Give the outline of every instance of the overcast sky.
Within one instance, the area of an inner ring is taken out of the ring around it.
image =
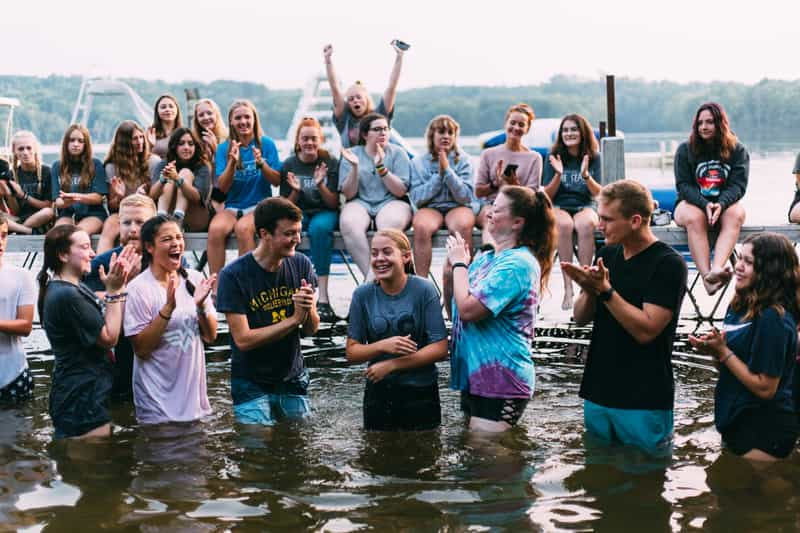
[[[763,78],[800,79],[800,33],[797,29],[800,2],[768,0],[744,3],[718,0],[555,1],[529,0],[524,2],[408,0],[391,1],[333,0],[221,0],[37,1],[4,0],[0,36],[4,53],[0,73],[21,75],[84,74],[180,81],[226,79],[257,81],[273,88],[301,88],[312,74],[323,71],[322,48],[326,42],[334,44],[334,62],[344,84],[360,79],[376,92],[386,83],[394,55],[388,43],[394,36],[410,42],[399,89],[445,84],[516,85],[540,83],[559,73],[595,78],[607,73],[654,80],[691,81],[732,80],[753,83]]]

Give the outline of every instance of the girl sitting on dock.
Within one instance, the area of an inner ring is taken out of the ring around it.
[[[379,230],[371,241],[371,264],[375,282],[362,285],[354,292],[350,308],[346,355],[349,362],[368,362],[363,407],[364,428],[368,430],[402,431],[434,429],[439,426],[441,419],[436,362],[447,357],[447,333],[441,311],[438,292],[431,282],[415,275],[410,243],[405,234],[397,229]]]
[[[29,234],[39,230],[42,234],[54,217],[52,201],[50,168],[42,164],[41,151],[38,140],[32,132],[22,130],[15,133],[12,138],[12,157],[10,170],[12,179],[7,181],[0,181],[0,190],[11,213],[7,217],[8,228],[12,233]]]
[[[795,410],[795,382],[798,378],[796,361],[797,347],[797,321],[800,316],[800,266],[792,243],[784,236],[773,233],[764,233],[746,238],[734,274],[736,291],[725,317],[722,331],[714,330],[700,337],[689,336],[690,343],[701,353],[712,355],[719,366],[719,376],[715,393],[715,424],[727,449],[752,461],[772,461],[789,456],[798,439],[797,414]]]
[[[205,231],[209,221],[209,212],[206,206],[210,191],[211,177],[209,165],[200,141],[189,128],[180,127],[174,130],[169,140],[166,158],[159,163],[153,171],[150,195],[157,203],[158,214],[173,214],[179,224],[184,225],[191,231]]]
[[[155,101],[153,122],[151,126],[147,131],[147,139],[152,149],[152,153],[163,159],[167,155],[168,141],[170,136],[174,130],[182,126],[182,118],[179,104],[176,98],[170,94],[163,94]]]
[[[413,159],[411,166],[411,183],[409,195],[417,210],[413,218],[414,238],[414,260],[417,274],[424,278],[428,276],[432,259],[432,237],[443,225],[451,233],[458,233],[472,247],[472,232],[479,207],[473,188],[473,168],[469,157],[458,145],[459,124],[449,115],[440,115],[431,120],[426,131],[428,153]],[[452,294],[451,279],[451,264],[445,260],[443,275],[443,297],[449,315]]]
[[[224,209],[215,214],[209,225],[207,254],[210,274],[218,273],[225,264],[225,251],[226,239],[231,232],[235,232],[240,257],[255,248],[255,229],[253,213],[259,201],[271,196],[271,187],[280,185],[280,162],[276,145],[273,140],[263,134],[257,110],[249,100],[238,100],[231,105],[228,115],[229,138],[218,146],[215,158],[215,172],[218,187],[226,196]]]
[[[341,144],[344,149],[360,144],[360,120],[372,113],[378,113],[385,117],[388,125],[392,120],[398,83],[401,71],[404,51],[393,40],[392,45],[396,53],[395,60],[388,85],[377,107],[366,88],[361,82],[357,81],[342,95],[332,62],[333,47],[329,44],[325,46],[323,51],[325,60],[326,72],[333,100],[333,115],[334,121],[341,138]]]
[[[151,153],[142,127],[134,121],[127,120],[120,123],[116,130],[104,164],[109,190],[108,201],[109,217],[105,220],[96,253],[100,254],[113,248],[119,235],[119,203],[126,197],[134,193],[147,194],[150,186],[150,178],[155,167],[160,161],[159,157]]]
[[[301,120],[296,131],[294,153],[282,163],[280,194],[290,200],[303,211],[302,227],[308,234],[311,245],[310,255],[318,278],[318,296],[317,311],[322,322],[332,323],[338,320],[329,302],[328,287],[333,239],[333,232],[338,224],[338,170],[339,162],[321,147],[325,141],[323,132],[319,121],[311,116]]]
[[[58,212],[55,225],[75,224],[90,235],[100,233],[108,214],[103,204],[104,198],[108,193],[108,185],[103,164],[97,159],[92,157],[92,144],[88,129],[81,124],[71,124],[65,132],[61,146],[61,158],[51,166],[51,197]]]
[[[405,150],[389,143],[389,126],[386,117],[373,112],[362,119],[360,125],[360,144],[351,149],[343,149],[339,172],[339,187],[347,202],[342,209],[340,217],[341,234],[347,249],[365,278],[369,273],[370,251],[366,233],[374,221],[377,230],[393,228],[405,231],[411,220],[411,208],[406,198],[410,181],[410,162]]]
[[[475,186],[475,194],[484,202],[476,223],[483,229],[482,238],[484,243],[491,243],[491,238],[487,228],[487,218],[500,188],[505,185],[520,185],[528,187],[535,191],[539,188],[542,172],[542,156],[537,152],[532,150],[523,144],[523,138],[529,131],[535,118],[534,110],[526,104],[515,104],[508,109],[505,116],[504,126],[506,137],[504,144],[482,151]]]
[[[197,138],[200,140],[208,162],[215,162],[217,146],[228,138],[228,132],[219,108],[213,100],[204,97],[195,103],[192,125],[192,130]],[[216,180],[214,180],[209,205],[210,217],[224,208],[225,195],[217,186]]]
[[[737,241],[746,213],[740,202],[746,191],[749,173],[749,154],[730,129],[728,116],[720,104],[709,102],[701,105],[696,112],[689,140],[678,147],[675,156],[674,169],[678,200],[674,215],[676,224],[686,229],[690,252],[708,294],[712,295],[729,282],[733,273],[726,265]],[[712,262],[708,233],[714,227],[719,231],[716,242]]]
[[[558,254],[562,261],[571,262],[573,254],[573,232],[577,234],[578,242],[578,260],[581,265],[590,265],[594,256],[595,246],[594,234],[598,224],[598,216],[593,205],[594,199],[601,191],[600,172],[601,166],[598,145],[589,122],[580,114],[569,114],[562,119],[556,140],[545,163],[542,181],[545,191],[553,202],[558,231]],[[572,280],[562,271],[565,291],[561,309],[572,309],[574,296]]]

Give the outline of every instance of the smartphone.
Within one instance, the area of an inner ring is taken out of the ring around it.
[[[390,43],[403,51],[407,51],[410,47],[410,44],[407,43],[398,39],[395,39]]]
[[[503,174],[506,177],[512,177],[516,172],[518,168],[518,164],[508,164],[505,168]]]

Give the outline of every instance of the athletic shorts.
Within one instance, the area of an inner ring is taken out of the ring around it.
[[[237,220],[242,218],[243,216],[254,212],[257,206],[252,206],[244,209],[232,208],[226,207],[225,210],[231,212],[235,215]]]
[[[28,368],[25,368],[11,383],[0,389],[0,404],[9,405],[15,405],[32,398],[34,385],[33,378]]]
[[[441,413],[438,384],[434,383],[429,386],[413,386],[396,384],[385,380],[377,383],[367,382],[363,402],[363,418],[365,430],[386,431],[404,431],[427,430],[437,428],[441,422]]]
[[[644,410],[611,408],[602,406],[584,399],[584,421],[587,432],[608,442],[617,442],[622,444],[635,446],[647,452],[659,454],[670,450],[673,431],[673,410]]]
[[[730,425],[721,433],[723,442],[726,448],[738,455],[743,455],[755,448],[777,458],[785,458],[793,451],[798,438],[798,429],[797,414],[785,411],[777,411],[765,408],[752,408],[745,410],[738,414]]]
[[[520,419],[530,400],[525,398],[492,398],[474,395],[464,391],[461,391],[461,408],[468,417],[475,417],[497,422],[505,422],[512,426],[516,425]]]

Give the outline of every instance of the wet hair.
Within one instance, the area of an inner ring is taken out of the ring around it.
[[[202,133],[204,129],[200,124],[198,117],[198,107],[202,104],[206,104],[210,106],[215,116],[215,125],[212,132],[215,136],[218,143],[223,142],[228,136],[228,131],[226,127],[219,107],[214,101],[208,98],[204,98],[197,101],[195,104],[193,112],[192,129],[196,136],[202,140]]]
[[[31,138],[34,149],[34,163],[37,180],[37,193],[41,194],[43,185],[42,178],[42,168],[41,149],[39,141],[31,131],[25,130],[18,130],[12,137],[11,142],[12,146],[11,163],[11,170],[15,179],[19,184],[18,173],[22,166],[22,162],[16,157],[16,144],[27,138]]]
[[[689,146],[691,151],[694,156],[706,155],[719,156],[722,161],[727,161],[731,156],[735,148],[738,141],[736,135],[731,131],[729,119],[722,105],[715,102],[706,102],[700,106],[696,112],[692,125],[692,131],[689,138]],[[710,142],[703,140],[699,133],[699,116],[704,111],[709,111],[714,120],[715,128],[714,138]]]
[[[131,120],[125,120],[118,125],[108,152],[104,164],[114,163],[117,176],[122,179],[128,190],[133,190],[144,184],[149,186],[150,182],[149,160],[150,154],[150,148],[143,129],[139,124]],[[136,131],[140,132],[144,138],[144,152],[136,152],[133,143],[133,136]]]
[[[566,121],[574,121],[579,130],[581,138],[577,157],[579,161],[587,154],[591,162],[598,153],[599,149],[597,140],[594,135],[593,129],[587,119],[579,114],[569,114],[563,117],[559,126],[555,141],[550,150],[551,154],[560,156],[563,160],[570,156],[569,152],[563,141],[563,129]]]
[[[63,268],[63,263],[60,256],[68,253],[72,244],[72,236],[76,233],[83,230],[72,224],[63,224],[55,227],[48,231],[45,237],[43,249],[44,253],[44,257],[42,266],[37,276],[37,280],[39,285],[39,292],[37,306],[41,323],[44,323],[43,309],[46,292],[50,279],[50,271],[54,275],[60,274]]]
[[[159,96],[156,101],[154,107],[154,114],[152,126],[155,130],[156,138],[161,139],[167,136],[163,122],[158,112],[158,107],[161,101],[166,98],[172,100],[176,108],[176,114],[174,122],[174,128],[178,128],[182,126],[182,118],[180,106],[175,96],[171,94],[166,93]]]
[[[457,139],[460,129],[460,125],[455,119],[448,115],[438,115],[430,121],[426,129],[426,137],[428,150],[431,156],[436,160],[438,156],[438,152],[435,147],[434,140],[434,136],[435,132],[441,129],[450,129],[453,133],[453,142],[451,150],[454,152],[454,163],[459,163],[459,148],[457,144]]]
[[[186,167],[194,172],[197,168],[207,164],[205,151],[200,140],[191,129],[184,127],[179,127],[174,130],[169,139],[166,157],[166,161],[175,161],[176,170],[180,170]],[[194,153],[189,161],[182,161],[178,156],[177,149],[182,137],[188,134],[194,143],[195,147]]]
[[[509,201],[511,216],[524,218],[524,224],[518,236],[518,244],[527,246],[536,258],[541,268],[540,292],[546,288],[553,264],[557,237],[556,221],[552,204],[546,193],[542,190],[534,191],[528,187],[518,186],[503,186],[500,191]]]
[[[347,100],[346,94],[353,90],[357,90],[361,92],[364,97],[366,104],[366,108],[363,117],[373,112],[375,108],[374,100],[372,98],[365,86],[360,80],[356,80],[345,92],[345,104],[349,109],[349,103]],[[350,110],[352,114],[352,109],[350,109]]]
[[[143,225],[140,231],[141,253],[142,253],[141,266],[142,272],[150,266],[153,260],[152,254],[147,249],[146,244],[150,244],[151,246],[155,246],[155,240],[161,226],[168,223],[173,223],[180,229],[182,224],[175,218],[169,215],[161,214],[147,220]],[[180,276],[184,278],[187,291],[191,296],[194,296],[195,288],[194,284],[188,279],[188,273],[182,264],[177,271]]]
[[[411,244],[405,233],[397,229],[390,228],[379,230],[374,234],[373,239],[378,236],[385,237],[391,240],[398,249],[403,253],[409,253],[409,261],[404,266],[404,272],[407,274],[415,274],[415,268],[411,246]]]
[[[385,120],[388,126],[389,121],[384,115],[377,113],[372,112],[365,115],[361,120],[359,126],[359,145],[366,145],[366,137],[370,129],[373,122],[377,120]]]
[[[71,124],[67,129],[62,139],[61,150],[61,157],[59,165],[60,181],[61,190],[65,192],[70,192],[72,183],[70,168],[72,161],[68,148],[70,137],[73,131],[78,131],[82,134],[84,142],[84,149],[80,157],[80,176],[79,187],[81,191],[88,191],[95,174],[95,168],[92,156],[92,147],[90,134],[87,128],[80,124]]]
[[[260,124],[260,120],[258,112],[255,106],[250,100],[243,99],[234,101],[229,108],[228,117],[229,140],[234,141],[241,142],[238,132],[232,123],[232,119],[235,111],[241,107],[245,107],[249,109],[253,116],[253,132],[254,140],[258,149],[263,151],[263,148],[261,144],[261,138],[264,134]]]
[[[301,119],[296,130],[294,144],[294,154],[300,154],[300,133],[302,128],[307,127],[311,127],[316,128],[320,137],[320,146],[325,142],[324,134],[321,125],[317,119],[313,117],[305,117]],[[318,158],[329,158],[330,156],[327,150],[319,147],[318,152]]]
[[[522,114],[526,116],[528,120],[528,127],[526,130],[526,134],[529,130],[535,118],[535,114],[533,108],[527,104],[523,103],[519,103],[511,106],[506,112],[504,119],[504,123],[508,121],[508,119],[512,113],[517,112]]]
[[[751,244],[753,256],[753,275],[751,283],[746,287],[736,292],[729,305],[733,310],[744,315],[745,320],[749,320],[759,315],[768,308],[773,308],[782,316],[787,309],[796,320],[800,314],[800,267],[797,254],[791,241],[783,235],[769,232],[749,236],[744,240],[744,244]]]
[[[274,197],[265,199],[259,202],[254,212],[254,222],[256,233],[260,235],[260,230],[263,229],[269,234],[273,234],[280,220],[286,219],[295,222],[302,222],[302,211],[291,201],[283,197]]]
[[[624,179],[606,185],[601,189],[600,196],[601,200],[610,203],[615,200],[619,200],[619,210],[622,215],[627,218],[631,218],[634,214],[639,214],[648,225],[654,209],[654,202],[650,191],[640,183],[631,179]]]

